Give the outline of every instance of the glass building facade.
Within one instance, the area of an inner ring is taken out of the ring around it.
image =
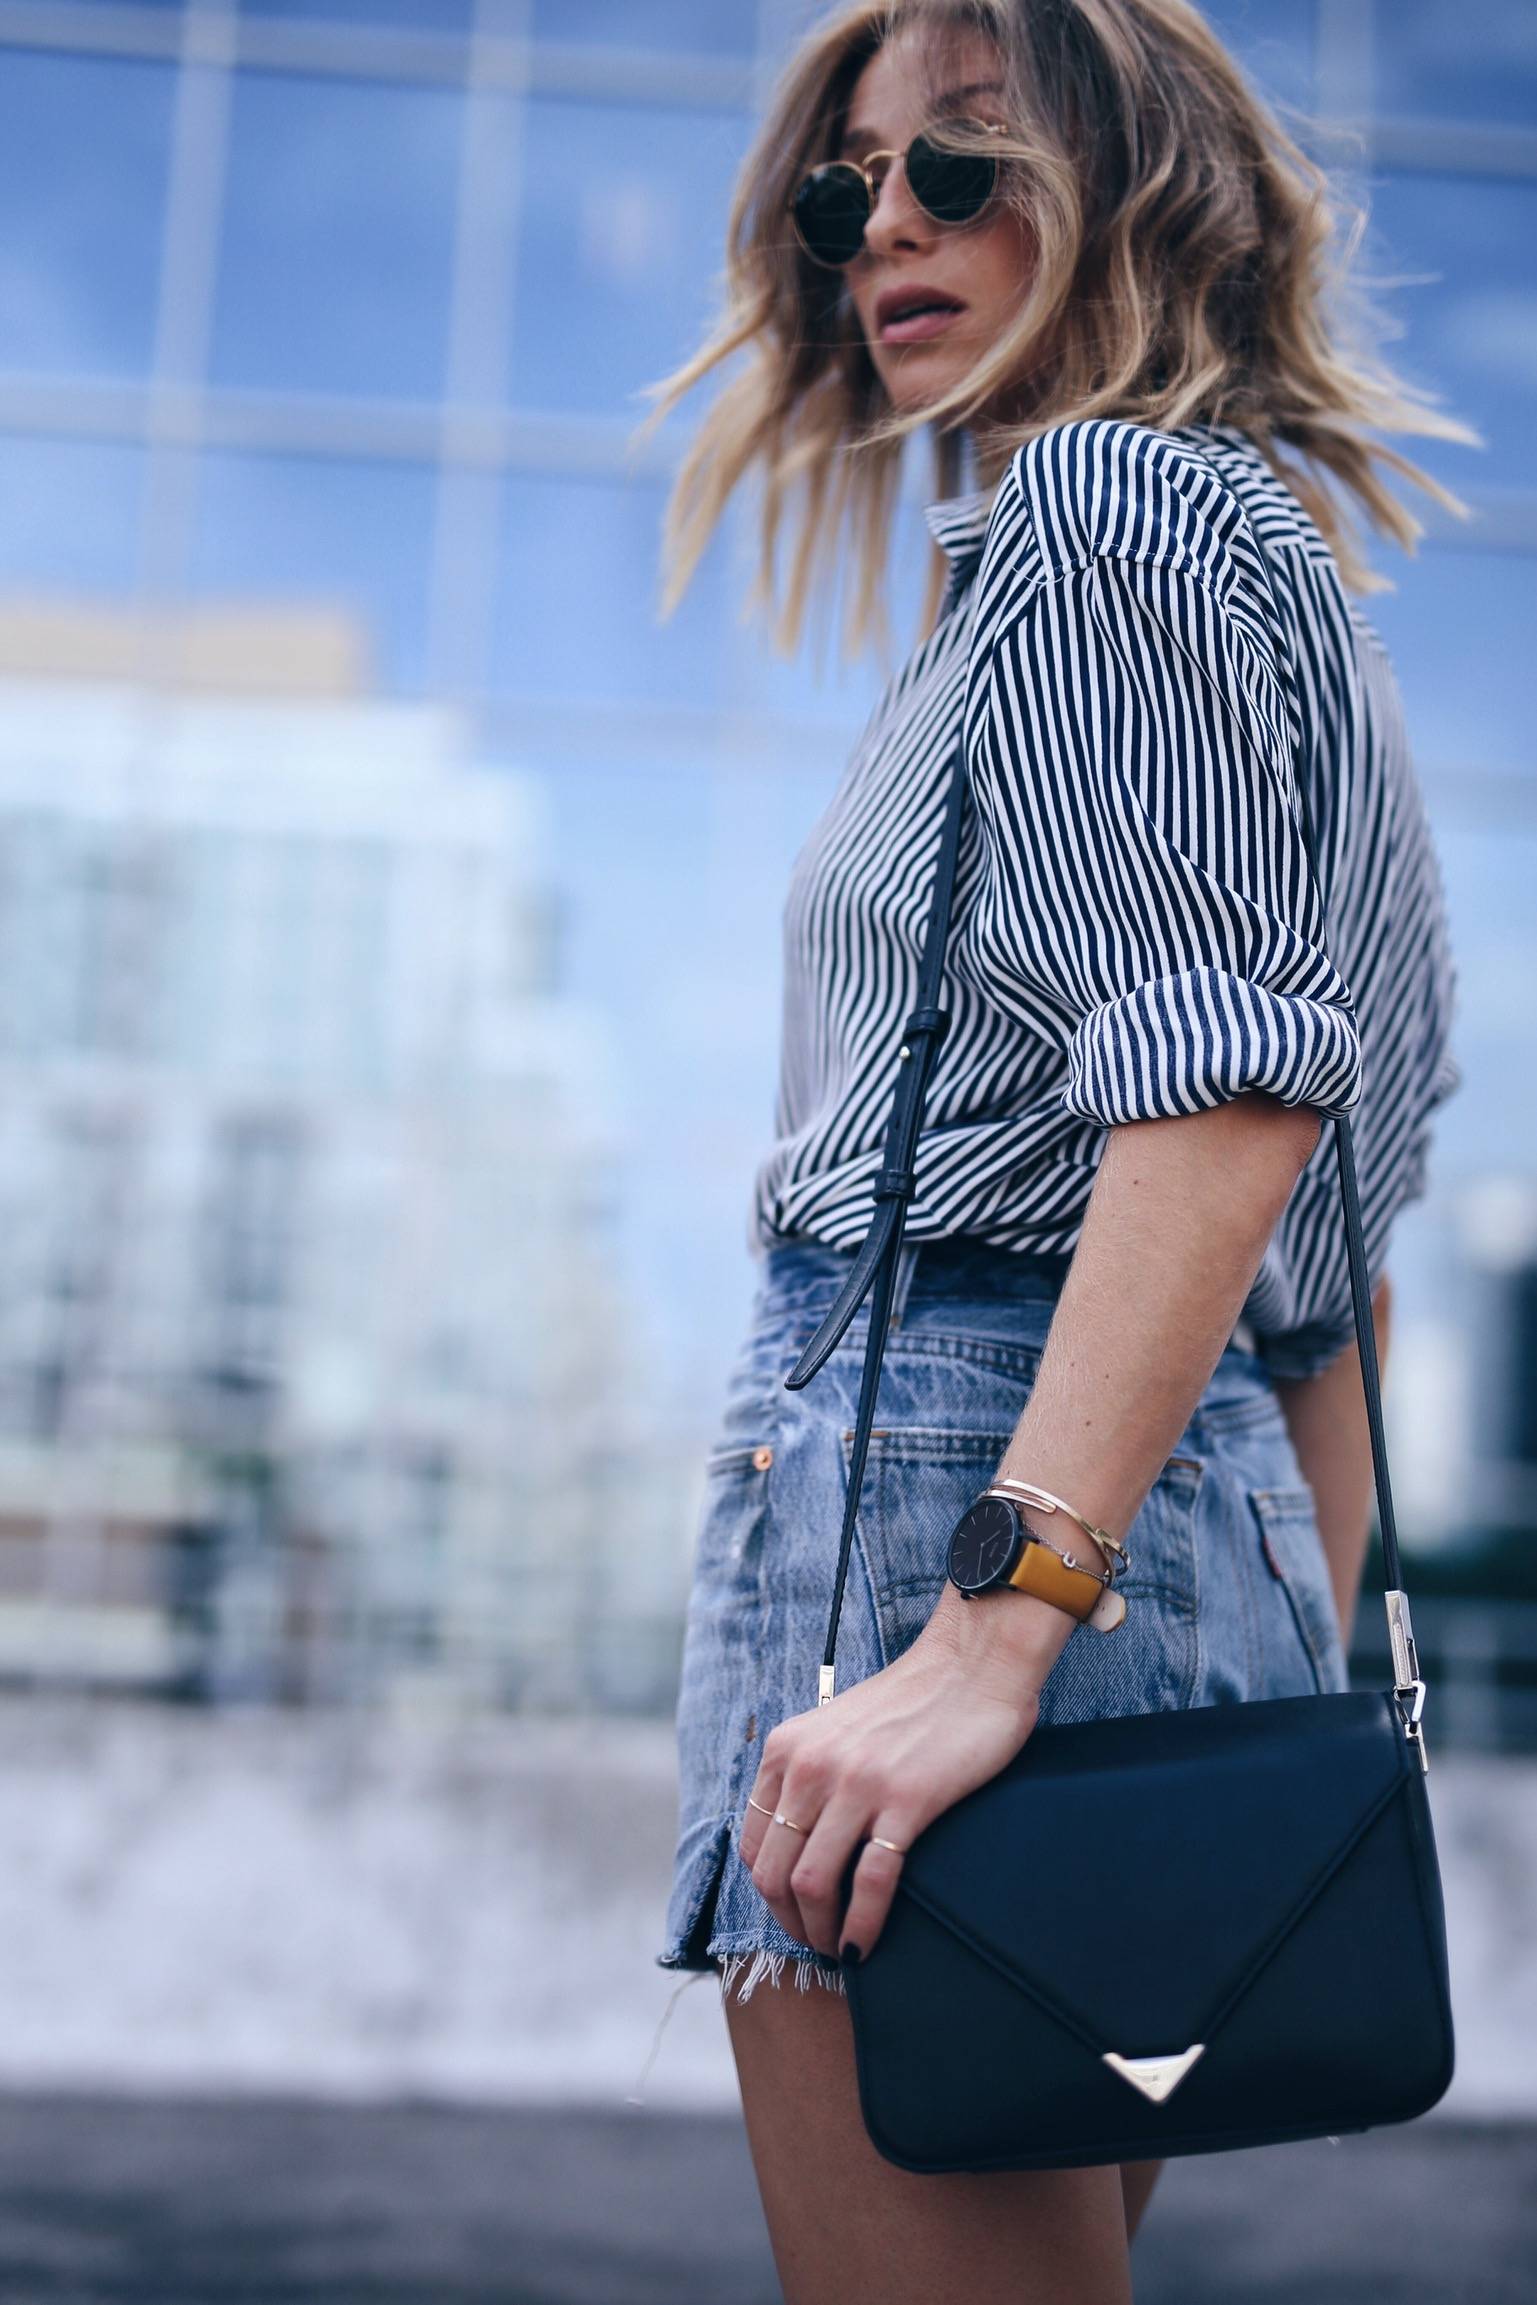
[[[538,884],[508,893],[523,942],[541,955],[524,989],[570,1002],[602,1038],[614,1120],[606,1183],[571,1218],[636,1340],[611,1382],[661,1444],[640,1472],[660,1574],[638,1578],[598,1647],[619,1653],[626,1606],[652,1626],[654,1666],[622,1698],[663,1706],[690,1540],[688,1479],[747,1303],[746,1190],[770,1124],[778,1019],[779,909],[790,863],[889,667],[836,665],[815,637],[789,662],[739,616],[756,554],[748,505],[733,508],[676,616],[658,621],[660,519],[670,477],[711,386],[636,449],[647,387],[695,348],[712,315],[730,193],[768,83],[816,8],[801,0],[83,0],[46,8],[0,0],[0,653],[8,680],[116,681],[121,696],[175,688],[352,699],[452,719],[455,754],[538,789],[546,826]],[[1429,533],[1417,558],[1377,552],[1397,588],[1366,604],[1394,656],[1447,876],[1461,979],[1463,1089],[1441,1118],[1430,1197],[1402,1222],[1393,1402],[1406,1532],[1426,1552],[1456,1535],[1537,1521],[1527,1356],[1537,1231],[1536,740],[1530,673],[1537,575],[1537,16],[1524,0],[1217,0],[1206,10],[1266,90],[1325,124],[1325,150],[1370,204],[1365,267],[1403,327],[1392,356],[1484,434],[1486,450],[1403,443],[1474,506],[1466,527],[1423,505]],[[914,472],[892,612],[898,632],[914,630],[924,577],[923,473]],[[151,717],[132,762],[150,814],[164,762]],[[564,1701],[609,1701],[601,1662],[573,1683],[530,1682]],[[62,1028],[34,1002],[22,1023],[44,1057]],[[253,1138],[263,1178],[287,1137]],[[512,1703],[522,1683],[476,1680]]]

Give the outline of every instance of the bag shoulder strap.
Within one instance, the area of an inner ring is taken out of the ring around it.
[[[1395,1514],[1389,1478],[1379,1370],[1351,1126],[1347,1115],[1334,1115],[1336,1158],[1344,1212],[1348,1263],[1373,1460],[1376,1499],[1383,1554],[1384,1590],[1397,1691],[1416,1691],[1415,1728],[1424,1697],[1402,1575]],[[1309,796],[1300,758],[1292,761],[1299,831],[1319,893],[1326,923],[1330,917],[1330,896],[1322,876]],[[1271,560],[1245,506],[1239,507],[1270,602],[1276,633],[1285,631]]]

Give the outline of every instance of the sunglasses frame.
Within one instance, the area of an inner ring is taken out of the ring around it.
[[[864,250],[864,226],[859,243],[852,255],[840,263],[820,256],[806,244],[796,212],[796,204],[805,185],[822,171],[835,168],[847,170],[862,178],[869,205],[864,223],[866,227],[879,199],[879,189],[872,179],[869,164],[878,159],[901,160],[906,170],[907,156],[914,143],[927,136],[927,128],[918,130],[905,150],[872,150],[861,160],[845,157],[819,164],[803,174],[785,205],[799,245],[810,260],[827,270],[844,271]],[[952,224],[950,219],[935,217],[914,191],[913,197],[932,220],[958,230],[976,222],[996,194],[998,175],[995,162],[993,184],[981,208],[961,224]],[[964,124],[994,135],[1008,134],[1005,124],[974,119]],[[954,154],[956,158],[977,157],[981,155]]]

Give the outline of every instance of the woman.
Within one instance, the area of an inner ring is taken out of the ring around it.
[[[1372,589],[1325,476],[1406,547],[1419,530],[1378,477],[1384,461],[1454,503],[1367,426],[1468,438],[1324,320],[1329,192],[1183,0],[865,1],[819,26],[784,72],[731,215],[732,323],[669,385],[669,399],[743,344],[756,352],[702,426],[671,508],[675,600],[733,484],[763,461],[767,575],[787,483],[806,482],[786,636],[793,644],[814,552],[847,522],[857,543],[855,638],[869,626],[906,436],[930,429],[942,491],[926,515],[950,579],[933,624],[888,684],[829,808],[797,857],[785,915],[784,1040],[775,1136],[754,1181],[752,1236],[764,1273],[707,1472],[679,1700],[680,1831],[663,1966],[720,1971],[751,2146],[786,2298],[1113,2300],[1129,2296],[1128,2245],[1160,2165],[920,2177],[880,2159],[862,2129],[839,1961],[878,1940],[911,1840],[1050,1721],[1342,1688],[1371,1481],[1329,1114],[1351,1113],[1378,1317],[1392,1219],[1423,1188],[1430,1116],[1458,1082],[1442,892],[1387,659],[1343,588]],[[964,728],[969,792],[943,995],[952,1018],[932,1075],[840,1636],[837,1695],[816,1704],[869,1307],[803,1392],[782,1384],[864,1239],[933,873],[952,747]],[[1003,1588],[966,1603],[944,1575],[949,1528],[997,1473],[1036,1482],[1129,1546],[1125,1621],[1107,1638],[1044,1598]],[[1082,1922],[1109,1963],[1154,1881]],[[1300,778],[1319,842],[1316,880],[1296,823]]]

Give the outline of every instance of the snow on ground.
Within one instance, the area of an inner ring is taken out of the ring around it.
[[[276,2090],[342,2097],[734,2105],[736,2086],[715,1982],[657,1969],[676,1821],[671,1724],[629,1721],[498,1722],[450,1728],[358,1718],[196,1712],[13,1700],[0,1707],[0,2085],[207,2093]],[[1488,2119],[1537,2111],[1537,1760],[1438,1752],[1432,1726],[1430,1793],[1448,1909],[1458,2073],[1436,2112]]]

